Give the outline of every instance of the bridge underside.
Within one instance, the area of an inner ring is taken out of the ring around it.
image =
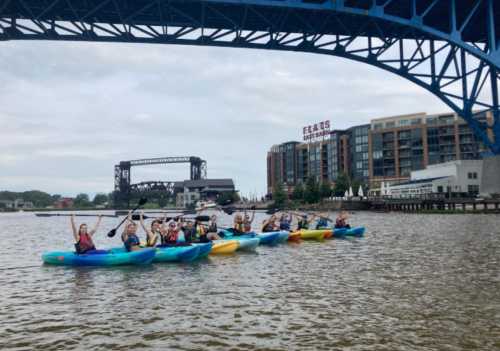
[[[498,85],[500,80],[500,53],[498,46],[500,27],[500,4],[492,0],[342,0],[333,1],[313,0],[207,0],[203,1],[157,0],[21,0],[0,0],[0,40],[59,40],[194,45],[297,51],[338,56],[369,64],[397,74],[430,91],[466,120],[474,132],[493,153],[500,154],[500,119]],[[486,123],[477,119],[474,112],[492,110],[493,122]]]

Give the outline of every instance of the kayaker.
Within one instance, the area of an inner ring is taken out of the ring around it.
[[[178,240],[179,236],[180,229],[178,225],[175,221],[171,220],[166,226],[162,226],[162,230],[161,243],[162,246],[167,246],[176,245]]]
[[[181,228],[182,231],[184,235],[185,241],[187,243],[189,243],[198,242],[198,238],[197,229],[191,220],[186,222],[184,222]]]
[[[281,230],[290,231],[291,229],[291,224],[293,220],[293,216],[290,214],[284,213],[280,215],[279,228]]]
[[[323,229],[328,228],[328,221],[330,220],[326,215],[322,214],[321,213],[318,217],[318,219],[316,225],[316,229]]]
[[[129,211],[125,228],[123,232],[121,237],[125,247],[128,252],[133,251],[141,250],[139,238],[136,233],[137,229],[137,225],[135,223],[132,219],[132,213],[133,212]]]
[[[208,223],[207,233],[216,233],[217,235],[218,231],[217,221],[217,217],[216,215],[212,215]]]
[[[349,229],[352,227],[347,223],[348,215],[346,211],[341,211],[337,218],[336,219],[335,228],[338,229],[346,228]]]
[[[245,233],[245,230],[243,216],[240,214],[236,214],[234,218],[234,224],[232,229],[233,235],[240,235]]]
[[[141,211],[140,216],[140,222],[141,226],[146,233],[146,246],[149,247],[155,247],[158,241],[158,238],[161,236],[160,229],[162,221],[157,219],[156,219],[152,221],[150,229],[147,228],[144,221],[143,217],[144,213],[145,212]]]
[[[301,229],[307,230],[309,229],[309,225],[311,221],[310,219],[309,221],[307,214],[303,214],[299,219],[297,225],[297,230],[303,230]]]
[[[208,226],[203,224],[201,221],[197,220],[195,221],[195,225],[194,225],[196,229],[198,241],[196,242],[205,243],[210,242],[214,240],[220,240],[221,238],[217,233],[217,228],[216,219],[214,215],[211,218],[210,222],[211,222]]]
[[[264,221],[263,220],[262,228],[262,232],[271,232],[275,231],[279,228],[276,224],[276,220],[277,220],[275,215],[272,215],[271,217]]]
[[[74,215],[73,213],[71,216],[71,224],[74,237],[75,241],[75,249],[78,254],[94,254],[105,253],[108,251],[102,250],[96,250],[95,246],[93,242],[92,237],[96,232],[100,224],[102,219],[101,215],[98,216],[97,222],[93,229],[89,233],[87,224],[81,223],[77,231]]]
[[[250,217],[246,211],[244,213],[243,225],[244,229],[243,227],[245,233],[248,233],[252,231],[252,224],[254,220],[255,216],[255,212],[253,210],[252,215],[251,219]]]

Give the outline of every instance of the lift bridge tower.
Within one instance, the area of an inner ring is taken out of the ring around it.
[[[175,196],[175,181],[147,181],[134,184],[131,183],[131,168],[138,166],[148,166],[162,164],[167,164],[190,163],[190,180],[206,179],[207,167],[206,161],[198,157],[190,156],[186,157],[167,157],[126,161],[122,161],[117,165],[115,165],[114,188],[114,198],[116,206],[128,206],[132,197],[137,196],[142,196],[154,193],[162,193],[170,197]]]

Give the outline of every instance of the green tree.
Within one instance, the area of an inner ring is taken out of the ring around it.
[[[335,183],[335,186],[333,191],[334,195],[335,196],[340,197],[344,197],[345,193],[349,188],[349,184],[350,184],[348,176],[343,172],[341,173],[340,173]]]
[[[320,198],[319,185],[315,178],[312,177],[307,180],[304,193],[304,199],[307,203],[311,203],[310,204],[319,202]]]
[[[292,195],[292,199],[295,200],[299,201],[303,200],[304,196],[304,187],[302,183],[298,183],[294,188]]]
[[[96,206],[102,205],[108,202],[108,195],[101,193],[94,195],[93,204]]]
[[[74,206],[80,208],[89,207],[91,204],[88,194],[82,193],[77,195],[74,201]]]
[[[281,183],[276,183],[273,188],[272,192],[273,200],[273,207],[278,208],[284,208],[288,199],[287,195],[283,189],[283,184]]]
[[[320,198],[329,198],[332,194],[332,189],[331,184],[327,181],[325,181],[320,184],[319,191]]]

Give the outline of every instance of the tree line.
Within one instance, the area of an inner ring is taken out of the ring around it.
[[[55,203],[63,198],[62,195],[56,194],[52,195],[42,191],[35,190],[31,191],[20,192],[4,191],[0,191],[0,200],[13,201],[20,199],[26,202],[31,202],[35,208],[43,208],[51,206]],[[100,206],[108,203],[108,204],[112,203],[112,198],[111,194],[97,193],[91,201],[89,194],[80,193],[73,199],[74,207],[80,208]]]
[[[302,203],[313,204],[318,203],[327,198],[333,197],[343,197],[350,187],[356,192],[361,185],[365,191],[367,187],[360,181],[350,179],[345,173],[341,173],[334,184],[325,181],[319,182],[313,177],[308,178],[305,184],[301,183],[297,184],[290,196],[284,191],[283,183],[276,183],[272,190],[272,197],[274,202],[274,206],[280,208],[284,207],[291,201],[298,203]]]

